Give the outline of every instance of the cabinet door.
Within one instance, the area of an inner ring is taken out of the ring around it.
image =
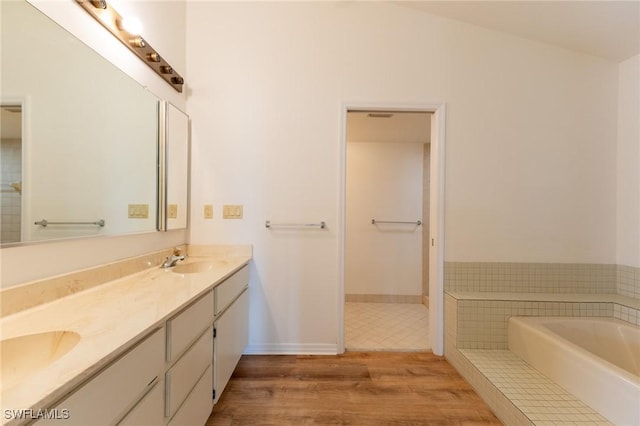
[[[214,365],[215,403],[218,400],[230,378],[248,342],[248,292],[246,288],[241,295],[215,322],[216,335],[214,349]]]

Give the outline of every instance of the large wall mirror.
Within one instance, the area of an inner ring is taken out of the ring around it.
[[[142,86],[25,1],[1,1],[1,65],[0,100],[2,104],[2,138],[0,143],[2,244],[16,243],[73,237],[107,235],[152,231],[157,228],[158,118],[159,99]]]

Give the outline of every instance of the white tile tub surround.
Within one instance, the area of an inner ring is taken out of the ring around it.
[[[631,298],[640,299],[640,267],[605,264],[538,263],[462,262],[445,262],[445,271],[444,282],[446,291],[501,292],[547,293],[604,294],[617,294]]]
[[[512,317],[509,321],[509,349],[533,367],[601,413],[611,421],[619,425],[640,425],[640,327],[612,318],[569,318],[547,317],[532,318]]]
[[[476,262],[445,262],[444,278],[445,290],[452,291],[511,292],[542,293],[615,294],[618,270],[617,265],[609,264],[551,263]]]
[[[505,423],[510,425],[531,424],[541,425],[560,424],[598,425],[611,423],[570,394],[552,394],[544,387],[540,388],[521,377],[512,383],[500,380],[499,373],[507,368],[503,355],[520,359],[508,350],[507,322],[511,316],[613,317],[640,326],[640,268],[621,265],[454,262],[447,262],[445,266],[445,355]],[[492,370],[481,359],[490,360],[494,356],[498,366]],[[543,378],[542,374],[520,360],[532,372]],[[522,392],[522,386],[530,390]]]
[[[447,292],[459,300],[457,311],[458,319],[457,344],[459,348],[476,349],[507,349],[507,319],[512,316],[558,316],[613,317],[640,326],[640,268],[621,265],[593,264],[452,262],[446,262],[445,267],[445,287]]]
[[[610,317],[614,315],[614,304],[605,302],[575,302],[553,301],[525,301],[503,300],[471,300],[459,299],[457,305],[457,318],[458,324],[456,338],[457,348],[476,349],[507,349],[507,320],[513,316],[555,316],[578,317]]]
[[[529,426],[534,424],[503,394],[498,387],[494,384],[473,364],[456,348],[457,318],[457,300],[447,294],[445,296],[445,357],[454,367],[472,386],[481,397],[485,401],[500,420],[505,424],[511,426]]]
[[[616,280],[616,292],[621,295],[638,299],[640,299],[640,267],[635,267],[623,265],[617,265]]]
[[[638,309],[622,305],[616,304],[614,306],[613,317],[620,320],[636,325],[640,325],[640,309]]]
[[[461,350],[462,355],[471,363],[522,413],[527,417],[532,425],[573,425],[577,426],[596,425],[612,425],[609,421],[592,408],[529,365],[509,350]],[[505,421],[507,425],[513,424]]]
[[[457,300],[447,293],[445,297],[445,357],[474,388],[504,424],[509,426],[550,425],[612,425],[604,417],[530,366],[516,355],[508,350],[456,349],[457,319]]]

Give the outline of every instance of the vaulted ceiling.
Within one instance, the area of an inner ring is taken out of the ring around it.
[[[611,0],[603,1],[553,1],[398,1],[398,5],[500,31],[581,52],[619,62],[636,55],[640,52],[640,0],[620,1]]]

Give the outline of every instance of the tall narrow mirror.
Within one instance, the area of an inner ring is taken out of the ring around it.
[[[164,109],[162,116],[164,117],[164,136],[161,140],[165,146],[161,148],[161,164],[165,164],[164,175],[160,177],[160,230],[183,229],[187,227],[188,207],[189,144],[189,116],[170,103],[166,102],[160,107]],[[163,153],[166,158],[162,158]]]

